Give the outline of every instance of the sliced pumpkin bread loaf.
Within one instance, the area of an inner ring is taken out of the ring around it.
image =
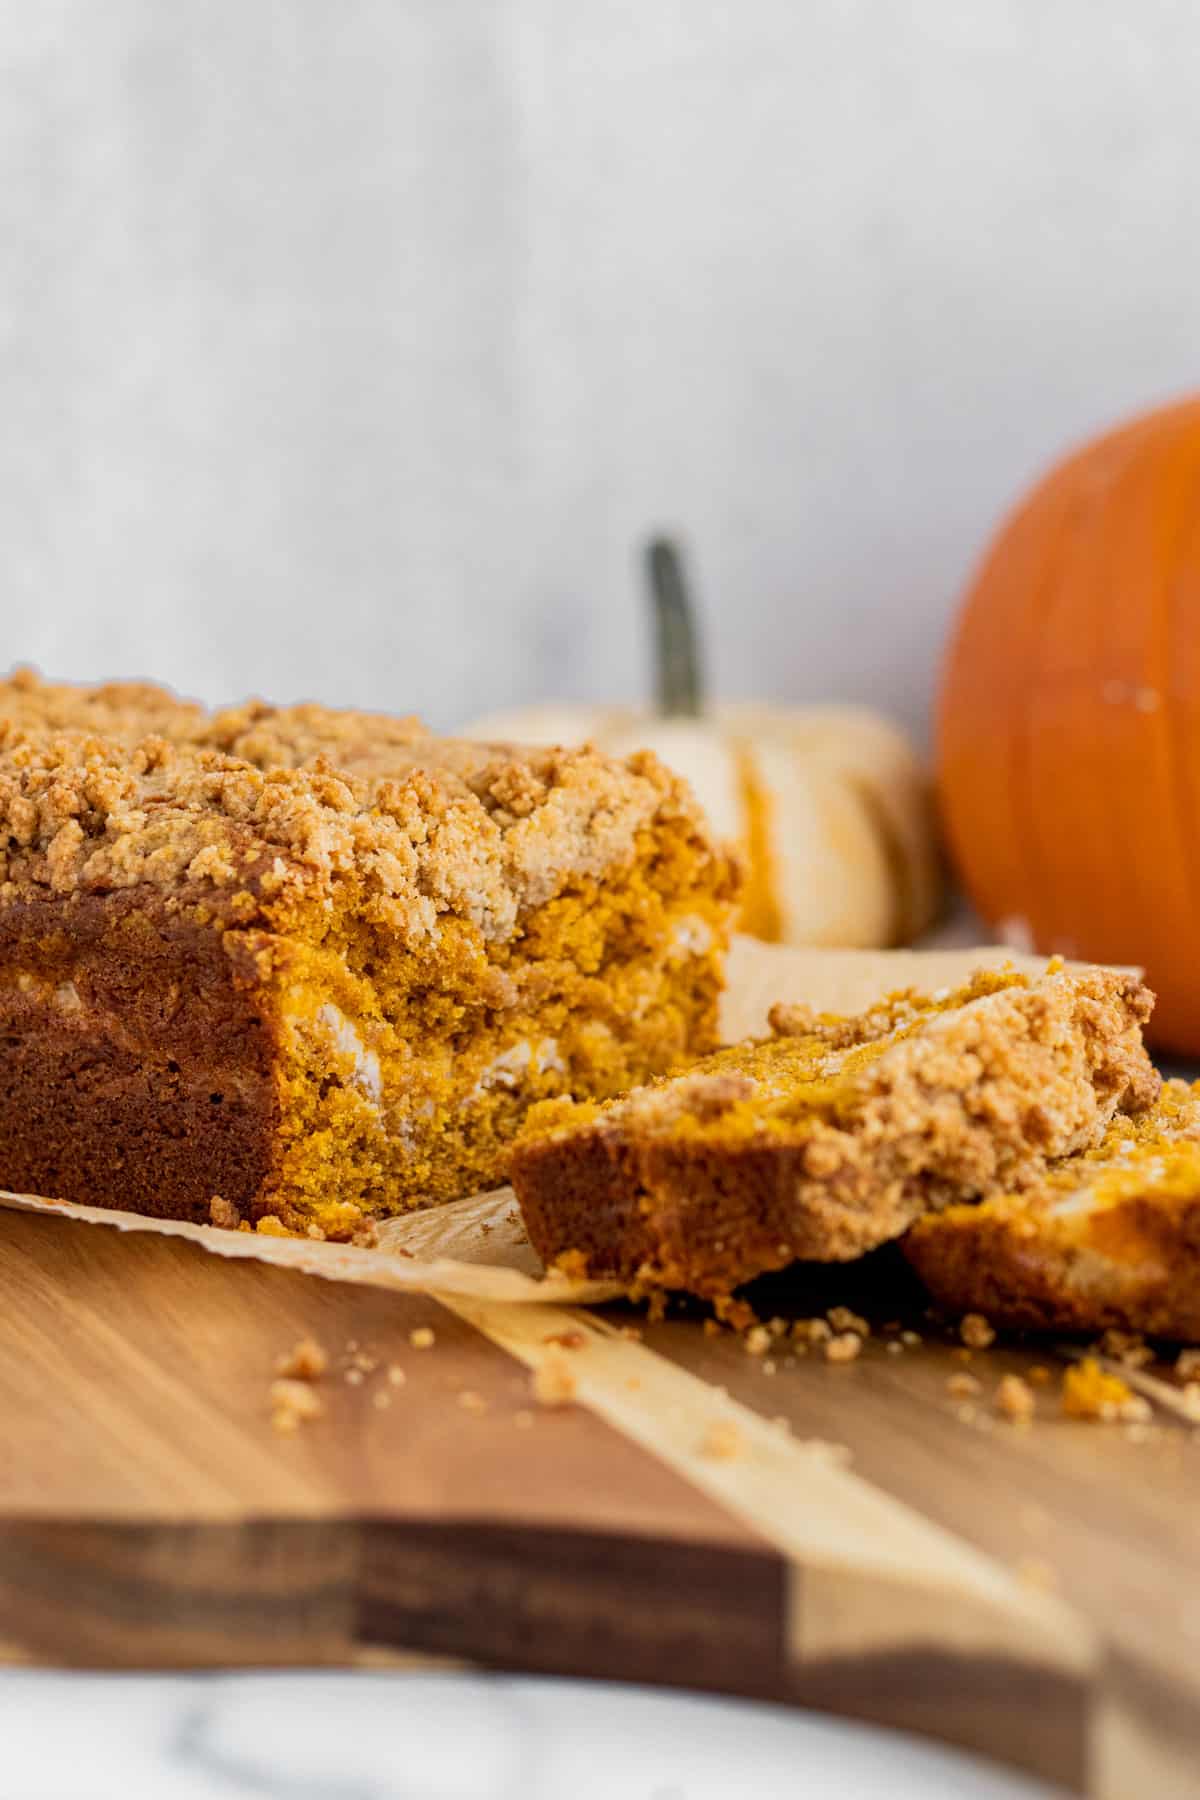
[[[1070,973],[1055,968],[1042,976],[983,971],[962,989],[927,997],[904,991],[855,1018],[816,1016],[804,1008],[775,1008],[771,1036],[717,1051],[685,1071],[603,1104],[553,1100],[534,1109],[510,1156],[510,1172],[531,1241],[544,1260],[596,1275],[714,1295],[795,1260],[847,1261],[900,1234],[925,1213],[956,1201],[1018,1190],[1041,1178],[1049,1160],[1094,1147],[1117,1113],[1137,1113],[1155,1100],[1160,1084],[1141,1040],[1153,997],[1135,976],[1099,968]]]

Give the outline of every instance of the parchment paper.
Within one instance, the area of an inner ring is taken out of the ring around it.
[[[442,1292],[486,1301],[580,1303],[610,1299],[620,1290],[612,1283],[570,1280],[544,1271],[525,1237],[512,1188],[504,1188],[381,1223],[378,1247],[364,1248],[152,1219],[133,1213],[0,1191],[0,1207],[37,1212],[131,1232],[150,1232],[189,1239],[213,1254],[273,1264],[328,1278],[387,1288]],[[739,937],[731,953],[720,1027],[726,1041],[765,1031],[768,1008],[776,1002],[805,1003],[828,1012],[856,1012],[893,989],[911,986],[929,990],[959,984],[976,968],[1010,962],[1031,972],[1043,969],[1046,961],[993,946],[923,950],[867,951],[778,947]]]

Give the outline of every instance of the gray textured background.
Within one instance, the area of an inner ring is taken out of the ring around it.
[[[991,523],[1048,454],[1115,415],[1196,383],[1200,326],[1200,14],[1189,0],[728,0],[24,0],[0,0],[0,661],[28,658],[69,675],[152,672],[211,698],[245,689],[423,709],[436,723],[539,693],[633,696],[643,685],[643,640],[630,549],[651,522],[687,531],[711,617],[712,657],[730,694],[869,696],[918,721],[955,595]]]

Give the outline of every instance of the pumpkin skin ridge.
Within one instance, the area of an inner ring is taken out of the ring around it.
[[[1034,946],[1061,942],[1055,923],[1051,877],[1037,824],[1039,787],[1035,777],[1035,749],[1032,716],[1033,687],[1026,691],[1025,707],[1012,734],[1007,763],[1021,843],[1030,885],[1030,901],[1026,913]],[[1068,491],[1046,555],[1044,570],[1030,596],[1026,635],[1022,658],[1025,667],[1034,664],[1045,641],[1053,600],[1070,553],[1071,542],[1092,509],[1090,497]]]
[[[1119,575],[1129,518],[1140,518],[1144,494],[1157,492],[1156,429],[1146,420],[1111,433],[1097,448],[1074,521],[1056,554],[1065,554],[1068,574],[1094,556],[1099,577],[1090,609],[1080,592],[1073,597],[1076,624],[1081,613],[1094,628],[1094,658],[1083,664],[1100,694],[1115,671],[1104,662],[1118,636],[1109,613],[1122,611],[1126,589]],[[1079,868],[1080,832],[1066,833],[1056,809],[1061,803],[1063,771],[1050,760],[1043,776],[1033,778],[1040,756],[1031,753],[1028,794],[1039,842],[1041,881],[1039,926],[1034,935],[1037,946],[1103,961],[1141,961],[1141,957],[1118,933],[1107,939],[1107,920],[1096,921],[1097,895],[1106,903],[1111,884],[1105,878],[1114,839],[1121,845],[1137,835],[1131,830],[1112,828],[1126,797],[1109,783],[1104,792],[1105,830],[1094,879],[1090,884]],[[1119,752],[1110,759],[1094,748],[1112,734],[1141,720],[1103,706],[1091,732],[1079,735],[1084,755],[1072,786],[1072,827],[1080,813],[1079,795],[1095,790],[1094,765],[1114,761],[1119,770],[1126,760]],[[1045,648],[1054,597],[1062,595],[1065,574],[1059,569],[1035,661],[1043,706],[1053,701],[1053,683],[1047,679]],[[1138,687],[1144,675],[1143,646],[1139,640],[1137,678],[1127,685]],[[1025,728],[1032,738],[1037,724],[1033,704]],[[1081,935],[1076,920],[1087,920],[1089,931]],[[1063,894],[1070,900],[1064,912]]]
[[[1066,526],[1070,465],[1052,471],[1009,510],[977,565],[943,666],[936,730],[939,801],[945,836],[973,904],[984,919],[1000,927],[1033,927],[1026,910],[1018,901],[1011,874],[1014,859],[1002,850],[1005,839],[1022,834],[1013,780],[1011,736],[999,751],[989,748],[975,756],[975,778],[962,772],[962,761],[972,762],[971,747],[1013,707],[1006,694],[1015,684],[1011,601],[1000,604],[1010,587],[1007,562],[1032,560],[1042,531],[1041,516],[1053,505],[1056,537]],[[964,853],[981,814],[985,815],[988,837],[983,843],[983,869]],[[982,773],[991,791],[982,804],[977,781]],[[1002,672],[1006,685],[1002,693],[996,671]],[[990,678],[977,681],[976,669]]]
[[[1087,592],[1108,591],[1112,567],[1106,540],[1107,505],[1129,459],[1109,452],[1102,499],[1096,507],[1098,480],[1083,502],[1092,501],[1075,555],[1068,558],[1047,611],[1040,642],[1038,666],[1044,678],[1033,683],[1029,705],[1030,769],[1035,821],[1044,865],[1054,861],[1056,820],[1046,821],[1049,788],[1060,777],[1055,760],[1063,754],[1062,739],[1070,746],[1075,742],[1075,721],[1087,706],[1086,693],[1100,690],[1103,637],[1098,607],[1088,608],[1082,601]],[[1077,859],[1084,880],[1100,884],[1109,853],[1110,825],[1085,768],[1076,757],[1076,773],[1080,802]],[[1086,635],[1080,636],[1080,614]]]

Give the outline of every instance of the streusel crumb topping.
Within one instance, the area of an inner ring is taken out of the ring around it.
[[[380,919],[407,939],[426,938],[444,913],[469,919],[489,938],[510,937],[523,910],[540,905],[573,878],[595,877],[634,858],[638,834],[653,821],[684,817],[702,842],[707,831],[686,787],[646,753],[619,762],[590,750],[529,751],[442,742],[401,724],[391,742],[343,768],[331,760],[332,740],[301,766],[258,766],[246,756],[145,735],[136,743],[76,730],[49,732],[6,721],[0,732],[0,894],[107,891],[141,885],[247,893],[257,902],[329,897],[346,877],[360,880]],[[284,748],[282,739],[254,739],[266,726],[253,721],[231,740],[266,759]],[[292,738],[298,759],[315,741],[309,727],[321,709],[310,708]],[[376,729],[366,715],[340,715],[350,734]]]

